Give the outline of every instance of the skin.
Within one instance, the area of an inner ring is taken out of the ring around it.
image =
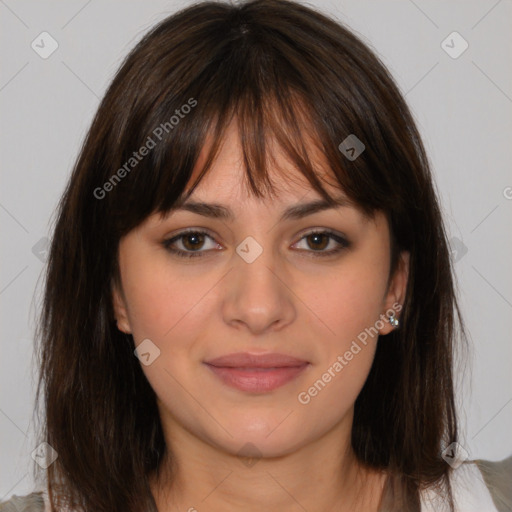
[[[371,369],[378,336],[374,336],[323,389],[306,404],[298,402],[298,393],[306,391],[347,351],[360,332],[376,324],[395,303],[403,304],[407,280],[409,256],[406,252],[388,288],[387,281],[390,268],[390,241],[388,221],[380,211],[372,221],[354,207],[324,210],[299,220],[278,222],[282,210],[290,205],[321,198],[304,177],[278,153],[277,163],[293,180],[274,173],[280,190],[277,199],[256,199],[244,189],[239,141],[233,123],[228,130],[215,163],[194,192],[192,199],[224,204],[234,211],[234,221],[209,218],[187,211],[177,211],[168,216],[152,215],[119,242],[121,287],[113,286],[113,303],[119,330],[133,335],[136,345],[148,337],[161,353],[149,366],[141,366],[156,395],[166,442],[176,466],[172,485],[170,460],[165,459],[161,479],[152,474],[150,483],[159,511],[312,511],[346,510],[377,511],[386,475],[362,467],[355,459],[350,443],[354,403]],[[204,365],[203,361],[234,352],[283,353],[307,360],[311,365],[293,381],[269,393],[251,394],[228,387]],[[205,229],[212,236],[197,246],[185,237],[173,244],[178,249],[203,252],[203,256],[187,259],[172,254],[161,243],[187,228]],[[313,228],[329,229],[346,236],[352,245],[331,256],[315,257],[315,253],[326,252],[339,246],[333,238],[316,241],[304,236]],[[247,236],[253,237],[264,250],[254,262],[248,264],[235,250]],[[380,324],[379,334],[386,334],[394,328],[386,320]],[[255,455],[254,464],[245,464],[242,455]],[[326,187],[332,195],[340,189]]]

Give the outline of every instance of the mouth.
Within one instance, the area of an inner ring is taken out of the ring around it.
[[[282,354],[264,354],[236,353],[203,362],[224,384],[242,391],[256,393],[262,393],[269,392],[283,386],[296,378],[311,364],[304,360]]]

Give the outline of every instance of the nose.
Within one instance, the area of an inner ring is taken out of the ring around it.
[[[296,315],[295,296],[290,286],[291,279],[284,266],[279,263],[271,250],[264,250],[254,259],[245,255],[254,250],[255,246],[241,245],[238,252],[233,255],[233,267],[228,276],[223,305],[223,318],[226,323],[238,329],[246,329],[253,335],[263,334],[267,331],[280,330],[294,321]],[[244,249],[251,249],[244,254]]]

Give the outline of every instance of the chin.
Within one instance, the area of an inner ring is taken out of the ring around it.
[[[281,413],[278,421],[271,415],[256,414],[252,415],[246,414],[242,417],[233,417],[226,427],[231,436],[222,429],[210,437],[209,442],[217,447],[234,455],[241,457],[258,458],[263,457],[267,458],[284,456],[296,450],[312,440],[308,438],[311,434],[304,421],[298,423],[297,418],[292,419],[294,414],[289,412],[285,414]]]

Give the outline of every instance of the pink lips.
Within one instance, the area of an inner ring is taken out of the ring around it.
[[[302,373],[310,365],[307,361],[278,353],[266,354],[234,353],[204,362],[225,384],[243,391],[254,392],[268,392],[284,385]]]

